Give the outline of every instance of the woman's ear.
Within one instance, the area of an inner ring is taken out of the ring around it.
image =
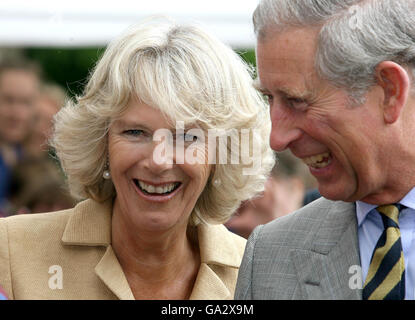
[[[401,112],[407,101],[410,89],[410,81],[408,73],[403,67],[396,63],[391,61],[383,61],[376,67],[376,76],[378,85],[383,89],[384,94],[384,98],[382,102],[384,120],[386,124],[391,124],[397,121],[401,113]]]

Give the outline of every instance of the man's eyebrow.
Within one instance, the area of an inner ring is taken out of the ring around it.
[[[257,78],[253,80],[253,86],[255,90],[256,88],[256,90],[261,92],[265,92],[266,90],[261,86],[259,78]]]
[[[274,91],[276,93],[281,96],[292,98],[296,98],[306,100],[311,99],[313,95],[308,91],[301,91],[286,87],[280,87]],[[254,81],[253,85],[256,90],[264,94],[268,93],[272,92],[271,91],[261,86],[259,79],[258,78]]]
[[[283,88],[279,88],[275,91],[280,95],[289,98],[294,98],[298,99],[307,100],[312,99],[312,93],[306,90],[302,91],[289,88],[287,88],[281,87]]]

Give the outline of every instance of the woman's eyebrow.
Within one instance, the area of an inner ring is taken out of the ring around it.
[[[142,123],[131,120],[118,119],[113,122],[113,125],[119,128],[134,128],[138,127],[145,130],[152,131],[151,129],[144,124]]]

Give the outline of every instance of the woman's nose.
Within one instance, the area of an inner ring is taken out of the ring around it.
[[[153,148],[149,148],[145,163],[147,168],[152,172],[158,174],[163,172],[172,168],[174,164],[174,154],[173,149],[168,143],[162,142],[153,142],[152,147]]]

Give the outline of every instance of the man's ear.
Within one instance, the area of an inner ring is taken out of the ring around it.
[[[408,73],[403,67],[396,63],[391,61],[383,61],[376,67],[376,76],[378,85],[383,89],[384,95],[384,100],[382,101],[383,111],[385,123],[390,124],[394,123],[399,117],[401,112],[407,101],[410,89],[410,81]]]

